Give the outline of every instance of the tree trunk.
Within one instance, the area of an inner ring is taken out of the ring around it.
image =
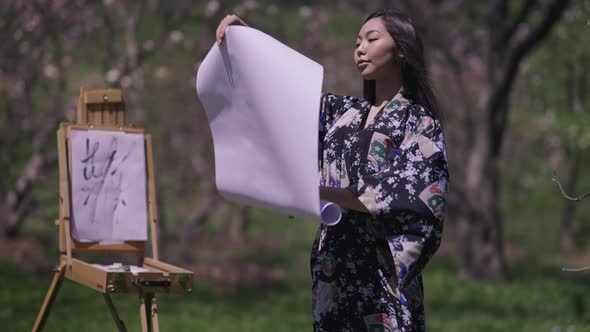
[[[240,205],[237,210],[232,221],[229,226],[229,236],[232,241],[240,241],[240,242],[244,240],[246,236],[247,229],[250,223],[250,219],[249,214],[250,208],[246,206]]]
[[[476,120],[473,141],[466,164],[466,179],[465,210],[459,220],[459,231],[461,251],[461,275],[482,280],[501,281],[507,279],[503,246],[503,229],[499,203],[500,181],[499,159],[509,111],[509,100],[512,86],[518,73],[520,63],[548,34],[567,6],[569,1],[551,1],[542,6],[534,1],[524,1],[515,14],[511,15],[507,0],[491,0],[488,20],[487,93],[482,97]],[[538,6],[542,9],[542,17],[538,24],[532,26],[526,22],[528,17]],[[518,32],[523,25],[527,26],[528,32],[519,38]]]
[[[215,209],[217,200],[211,195],[204,194],[199,196],[199,202],[196,209],[196,213],[188,224],[181,228],[180,237],[180,257],[183,262],[188,263],[192,261],[193,257],[192,255],[193,251],[193,244],[197,237],[200,229],[202,225]]]
[[[587,57],[584,53],[579,60],[574,63],[572,67],[571,92],[572,110],[577,116],[582,116],[584,109],[584,99],[582,95],[585,85]],[[574,217],[577,205],[575,201],[565,199],[562,211],[562,226],[561,247],[562,253],[571,253],[576,250],[575,237]],[[568,144],[572,144],[571,148],[566,147],[567,154],[570,160],[569,167],[566,177],[564,191],[571,193],[577,192],[575,188],[579,173],[580,150],[577,137],[573,137],[573,141],[568,140]]]
[[[157,219],[158,235],[157,244],[158,242],[159,255],[160,259],[165,261],[169,260],[168,252],[169,236],[170,238],[167,219],[165,213],[166,201],[164,200],[164,196],[161,191],[156,191],[157,208],[158,212]]]
[[[566,254],[573,253],[576,249],[575,241],[574,237],[575,233],[573,221],[577,204],[577,202],[570,200],[564,198],[564,204],[562,210],[562,226],[561,247],[561,251]],[[578,179],[579,149],[575,145],[571,151],[570,162],[565,185],[564,190],[571,193],[575,193],[575,185]]]
[[[480,280],[503,281],[506,277],[506,271],[503,250],[503,238],[502,221],[498,204],[499,192],[499,165],[498,150],[493,148],[495,138],[491,135],[492,129],[488,121],[477,121],[473,147],[467,161],[466,187],[467,195],[464,209],[461,213],[458,222],[458,228],[461,251],[461,265],[460,272],[462,276]]]

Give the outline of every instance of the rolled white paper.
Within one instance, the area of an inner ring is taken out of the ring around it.
[[[335,203],[327,201],[320,200],[320,216],[323,223],[329,226],[336,225],[341,219],[342,215],[342,211],[339,205]]]

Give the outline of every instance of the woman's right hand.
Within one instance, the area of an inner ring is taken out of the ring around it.
[[[232,14],[233,15],[226,15],[226,16],[220,23],[216,31],[216,40],[219,46],[220,45],[221,45],[224,39],[227,26],[232,25],[237,25],[248,26],[245,22],[236,15]]]

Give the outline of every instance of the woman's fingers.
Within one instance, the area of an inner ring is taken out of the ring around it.
[[[227,25],[225,24],[227,17],[227,15],[220,23],[217,28],[216,33],[216,40],[219,45],[220,45],[224,37],[224,32]]]
[[[231,14],[233,15],[226,15],[225,17],[220,23],[216,31],[216,40],[219,46],[222,43],[225,37],[225,33],[227,26],[232,25],[240,25],[247,26],[247,24],[236,15]]]
[[[219,45],[223,42],[225,36],[225,32],[228,25],[234,24],[236,15],[225,15],[227,16],[223,19],[218,27],[217,32],[217,38],[216,38]]]

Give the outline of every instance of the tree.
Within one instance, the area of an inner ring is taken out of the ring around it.
[[[193,85],[195,75],[190,69],[195,60],[204,58],[214,39],[214,31],[222,13],[227,12],[237,1],[224,2],[212,1],[195,5],[194,1],[182,0],[173,1],[151,0],[132,2],[105,1],[97,2],[80,1],[72,2],[21,1],[13,0],[0,3],[2,41],[0,63],[0,148],[0,166],[3,175],[0,179],[0,237],[18,235],[26,219],[40,210],[51,210],[57,200],[38,202],[40,192],[53,199],[56,187],[43,188],[42,184],[56,179],[55,129],[60,121],[73,120],[73,111],[80,86],[124,88],[128,123],[146,127],[153,135],[156,161],[161,227],[179,235],[189,228],[194,237],[182,242],[190,251],[189,246],[204,220],[209,220],[219,206],[226,207],[215,191],[211,141],[204,112],[199,112]],[[164,223],[168,205],[175,212],[174,219],[189,220],[180,227],[167,227]],[[244,226],[227,231],[238,237],[247,223],[244,218],[235,218]],[[237,215],[244,217],[248,215],[242,208]],[[160,116],[172,110],[174,116]],[[195,208],[195,199],[203,203]]]
[[[461,257],[461,274],[470,278],[499,281],[506,279],[506,273],[503,242],[503,223],[499,207],[500,173],[499,160],[509,112],[511,91],[523,61],[547,36],[568,5],[569,1],[544,1],[526,0],[517,2],[504,0],[489,0],[486,7],[480,2],[450,1],[437,1],[421,6],[410,1],[403,2],[417,20],[421,30],[425,32],[426,44],[433,46],[450,69],[455,85],[461,88],[455,99],[463,102],[453,104],[453,108],[463,110],[452,115],[464,124],[464,130],[454,142],[462,142],[451,148],[451,152],[451,201],[457,222]],[[449,100],[443,100],[443,104],[449,105]]]
[[[0,238],[18,234],[25,219],[32,212],[35,201],[32,193],[33,189],[47,169],[56,168],[56,154],[47,148],[54,140],[54,131],[66,108],[67,68],[72,64],[72,53],[74,48],[92,28],[88,18],[93,8],[86,6],[84,0],[73,3],[65,3],[37,1],[8,1],[0,4],[2,40],[0,63],[0,94],[2,102],[2,117],[0,121],[2,136],[0,143],[2,154],[0,161],[2,172],[0,187]]]
[[[579,189],[577,185],[583,172],[580,168],[590,142],[590,133],[587,129],[590,125],[590,115],[588,111],[589,99],[584,93],[588,84],[588,75],[590,71],[590,51],[588,47],[590,26],[588,22],[590,7],[582,1],[573,1],[574,6],[565,12],[564,17],[555,28],[555,33],[550,37],[545,46],[530,62],[530,68],[525,75],[527,86],[542,104],[547,113],[552,115],[548,135],[555,145],[565,172],[558,172],[564,186],[555,175],[553,180],[557,182],[564,196],[561,221],[561,249],[563,253],[571,253],[577,249],[575,237],[581,228],[575,222],[578,205],[576,201],[583,199],[585,195],[574,197]],[[560,165],[552,165],[555,169]]]

